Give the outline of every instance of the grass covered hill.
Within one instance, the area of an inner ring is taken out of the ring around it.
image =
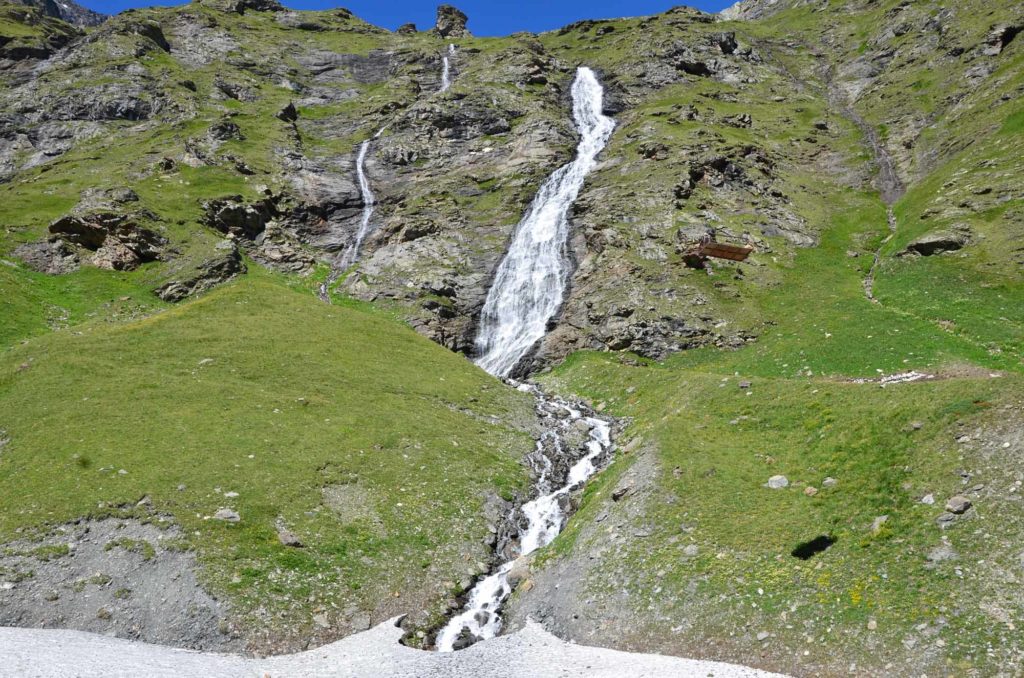
[[[521,490],[526,477],[520,456],[531,449],[532,401],[500,384],[464,360],[378,313],[345,305],[330,306],[270,275],[254,274],[177,308],[121,323],[92,322],[20,343],[3,354],[0,390],[4,447],[0,453],[0,540],[23,552],[68,557],[74,538],[49,539],[52,530],[68,523],[109,518],[177,526],[172,547],[197,554],[201,584],[230,605],[223,622],[224,641],[238,636],[260,651],[302,648],[402,612],[424,610],[417,623],[429,623],[489,555],[486,543],[495,508]],[[0,563],[3,580],[30,583],[39,560],[31,557]],[[50,581],[61,597],[102,596],[100,588],[135,587],[135,583],[99,581],[78,591]],[[135,601],[117,601],[104,628],[117,628]],[[16,623],[17,604],[4,611],[4,623]],[[301,549],[281,542],[285,531],[302,543]]]

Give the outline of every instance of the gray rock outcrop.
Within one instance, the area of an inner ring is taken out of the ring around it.
[[[471,35],[467,29],[467,23],[468,19],[467,15],[452,5],[443,4],[437,7],[436,21],[434,31],[439,36],[445,38],[455,38],[470,37]]]

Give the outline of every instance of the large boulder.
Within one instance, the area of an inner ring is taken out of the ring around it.
[[[438,6],[434,31],[438,35],[445,38],[459,38],[472,36],[466,27],[468,19],[467,15],[453,6],[445,4]]]
[[[1014,38],[1024,30],[1024,26],[1018,25],[1014,25],[1000,24],[993,27],[987,36],[983,51],[986,56],[997,56],[1012,42]]]
[[[131,270],[146,262],[160,259],[168,240],[153,230],[139,225],[153,217],[147,213],[121,213],[99,211],[65,215],[52,223],[49,228],[51,243],[63,242],[62,246],[51,247],[50,254],[59,254],[66,262],[70,244],[93,253],[91,263],[98,267],[110,270]]]
[[[246,203],[241,196],[230,196],[223,198],[209,201],[204,205],[206,213],[205,222],[211,227],[225,234],[250,240],[256,240],[264,231],[268,222],[278,214],[272,199],[261,200],[254,203]]]
[[[93,188],[83,191],[80,202],[72,212],[59,218],[49,225],[49,239],[23,245],[15,250],[15,254],[34,270],[53,275],[68,273],[76,269],[84,252],[93,252],[89,262],[98,267],[110,270],[130,270],[145,262],[161,259],[169,241],[147,225],[155,223],[158,218],[149,211],[135,207],[138,197],[131,189],[120,187],[110,188]]]
[[[900,256],[912,255],[929,256],[959,250],[968,244],[970,240],[970,235],[968,230],[964,228],[955,228],[950,230],[936,231],[926,234],[914,240],[901,252]]]

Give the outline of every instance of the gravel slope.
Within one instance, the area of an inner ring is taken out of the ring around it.
[[[0,628],[0,676],[46,678],[139,676],[185,678],[192,676],[207,678],[303,676],[417,678],[472,676],[480,678],[504,676],[565,677],[579,676],[615,678],[669,676],[675,677],[756,678],[779,675],[734,665],[654,655],[634,654],[567,643],[544,631],[540,625],[530,621],[521,631],[473,646],[464,651],[451,654],[425,652],[399,645],[400,632],[393,619],[370,630],[317,649],[293,655],[254,660],[233,655],[202,653],[100,636],[79,631]]]

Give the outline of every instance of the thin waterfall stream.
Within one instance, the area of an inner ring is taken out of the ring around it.
[[[535,385],[511,381],[508,376],[546,333],[547,324],[562,304],[571,269],[568,247],[568,211],[614,130],[614,121],[603,114],[603,90],[591,68],[579,67],[572,87],[573,117],[581,136],[574,161],[558,169],[543,183],[522,221],[518,224],[509,250],[501,263],[485,303],[477,345],[480,356],[476,363],[495,376],[506,378],[509,384],[534,396],[542,430],[530,461],[535,477],[533,499],[514,509],[505,521],[514,535],[499,555],[505,560],[471,588],[465,606],[439,630],[434,645],[441,652],[452,652],[497,635],[502,627],[501,608],[513,591],[511,576],[523,558],[552,542],[564,528],[571,510],[570,495],[609,461],[613,450],[612,425],[582,404],[548,395]]]
[[[377,139],[382,135],[386,128],[380,128],[373,137],[362,142],[357,153],[356,164],[356,173],[363,207],[359,225],[353,241],[332,267],[332,271],[324,282],[320,285],[319,294],[320,298],[325,301],[330,302],[329,288],[337,281],[347,268],[357,261],[363,242],[371,229],[371,220],[376,207],[376,199],[365,170],[366,158],[373,141]]]
[[[456,46],[453,44],[449,44],[446,53],[442,55],[442,69],[441,84],[439,92],[444,92],[448,90],[452,84],[451,75],[451,69],[450,58],[455,55]]]

